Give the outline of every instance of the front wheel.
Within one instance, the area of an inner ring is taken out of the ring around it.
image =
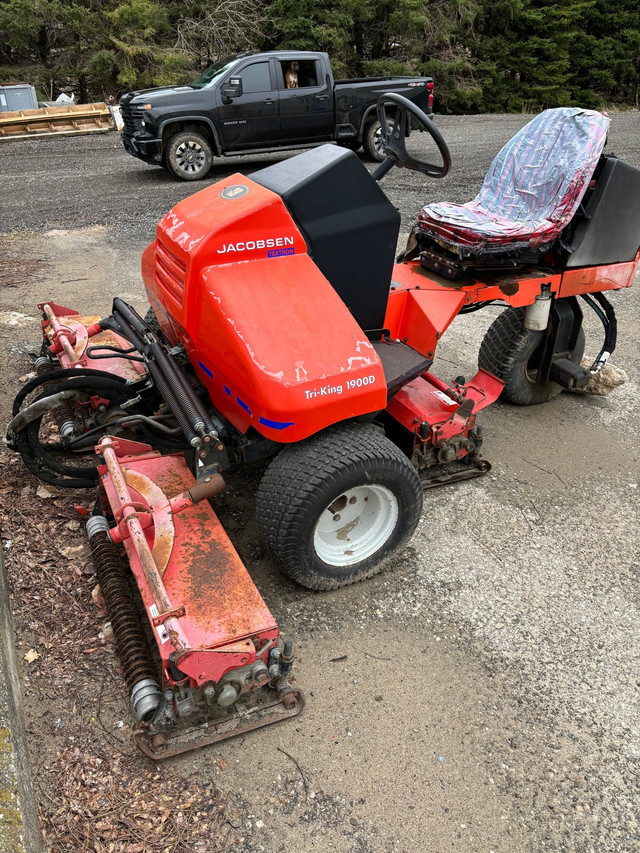
[[[329,429],[298,444],[285,447],[267,469],[257,493],[257,516],[260,533],[267,548],[278,561],[287,575],[305,587],[322,590],[338,588],[374,575],[382,568],[385,559],[409,538],[418,523],[422,508],[422,487],[417,473],[405,455],[374,426],[346,423]]]
[[[381,124],[377,119],[366,126],[363,136],[363,146],[365,154],[371,159],[376,162],[382,162],[386,159],[386,155],[382,133]]]
[[[481,345],[478,358],[478,366],[502,380],[505,384],[500,396],[502,400],[517,405],[532,405],[548,401],[559,394],[563,387],[552,381],[541,383],[536,379],[543,352],[545,331],[530,331],[524,327],[525,308],[509,308],[496,318],[487,331]],[[583,356],[585,344],[584,330],[580,328],[574,349],[568,356],[574,363],[579,364]]]
[[[211,168],[213,160],[213,155],[211,145],[205,137],[198,133],[189,131],[177,133],[168,140],[164,156],[164,163],[167,169],[178,179],[189,181],[194,181],[204,179]]]

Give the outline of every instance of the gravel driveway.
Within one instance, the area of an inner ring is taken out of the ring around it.
[[[299,654],[298,683],[308,696],[307,710],[295,720],[170,762],[173,774],[218,787],[227,799],[227,849],[238,853],[312,851],[432,853],[538,853],[542,850],[590,853],[631,853],[640,849],[638,820],[640,733],[639,453],[640,286],[633,289],[612,295],[619,319],[619,347],[612,360],[630,379],[606,398],[564,394],[545,405],[522,410],[497,403],[482,414],[486,456],[494,466],[488,477],[427,492],[422,520],[410,545],[383,574],[352,588],[321,594],[294,587],[269,562],[258,543],[251,497],[258,475],[247,473],[233,482],[220,507],[224,523],[286,637],[294,638]],[[35,303],[45,296],[85,311],[107,312],[115,294],[143,305],[138,263],[159,219],[175,202],[206,185],[181,183],[125,154],[115,133],[105,135],[0,143],[0,231],[10,234],[10,248],[33,266],[18,287],[0,287],[0,358],[8,384],[3,397],[3,422],[37,330]],[[424,202],[441,199],[465,201],[474,195],[494,154],[528,119],[524,116],[438,117],[437,122],[453,152],[453,172],[442,181],[429,181],[413,173],[394,169],[383,182],[402,215],[407,232]],[[497,310],[489,308],[458,321],[442,340],[434,370],[445,379],[474,373],[479,342]],[[612,115],[609,150],[640,167],[640,116],[632,112]],[[220,160],[209,183],[237,171],[251,172],[278,159],[262,155]],[[68,735],[36,724],[41,748],[55,753]],[[586,352],[595,354],[601,343],[597,324],[588,320]],[[27,708],[37,702],[34,686],[26,696]],[[16,340],[15,314],[20,317],[21,336]]]

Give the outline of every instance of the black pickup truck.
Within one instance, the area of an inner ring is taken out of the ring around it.
[[[432,114],[433,82],[430,77],[383,77],[334,81],[327,53],[317,52],[275,51],[223,58],[199,75],[189,86],[159,88],[127,93],[119,100],[123,121],[122,142],[129,153],[147,162],[162,165],[176,177],[185,180],[203,179],[210,169],[214,154],[224,156],[302,148],[333,141],[357,151],[363,145],[366,154],[378,162],[384,158],[375,106],[379,96],[390,91],[407,96],[427,114]]]

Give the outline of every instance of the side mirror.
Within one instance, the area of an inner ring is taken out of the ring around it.
[[[230,104],[234,98],[240,97],[243,93],[242,79],[239,77],[233,77],[225,84],[224,84],[221,90],[221,97],[224,104]]]

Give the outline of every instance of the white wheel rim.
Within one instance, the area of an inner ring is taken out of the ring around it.
[[[335,566],[351,566],[369,558],[382,548],[394,531],[399,515],[398,501],[394,494],[386,487],[379,485],[363,485],[344,492],[331,502],[321,515],[314,529],[313,542],[316,555],[325,563]]]

